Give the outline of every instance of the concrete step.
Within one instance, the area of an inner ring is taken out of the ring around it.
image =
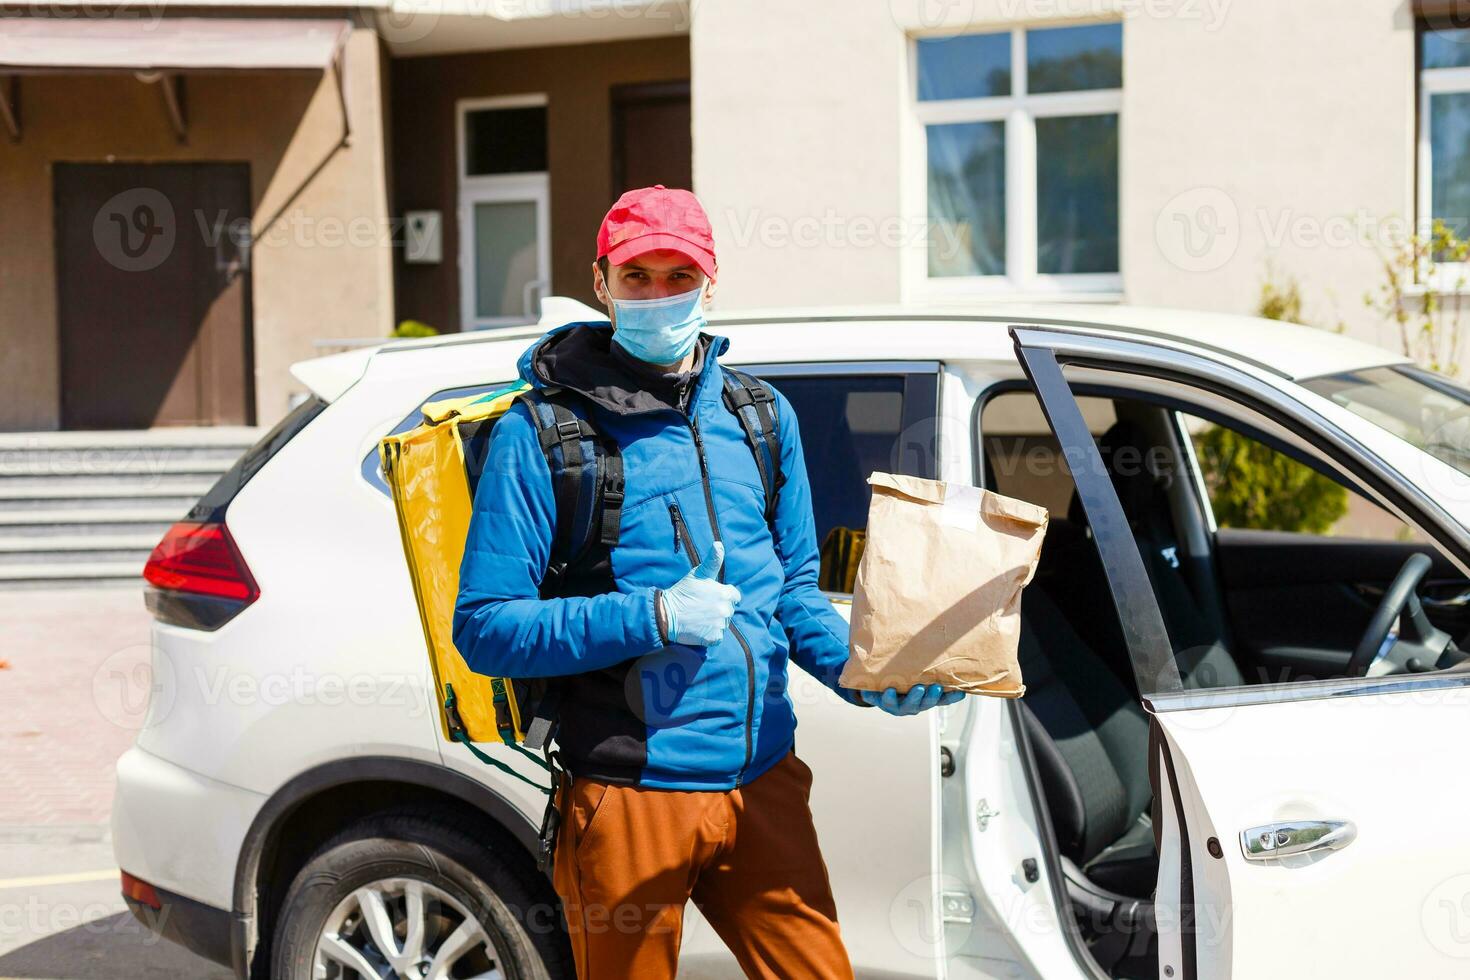
[[[96,563],[127,562],[141,569],[151,553],[151,549],[102,549],[90,551],[62,552],[41,549],[31,552],[0,552],[0,569],[34,568],[39,566],[86,565]]]
[[[37,535],[0,539],[0,567],[31,566],[42,564],[71,564],[105,562],[134,562],[141,568],[159,539],[149,534],[121,534],[59,535]]]
[[[0,563],[11,560],[15,555],[40,554],[68,555],[91,551],[153,551],[153,545],[159,544],[160,536],[152,533],[127,532],[123,533],[58,533],[54,535],[15,535],[0,538]]]
[[[15,449],[70,449],[95,447],[114,448],[141,447],[246,447],[259,440],[267,430],[263,427],[241,426],[221,426],[199,427],[180,426],[133,430],[99,430],[0,432],[0,453]]]
[[[255,428],[184,428],[109,432],[54,432],[0,433],[0,476],[102,474],[117,472],[165,472],[170,471],[219,472],[229,467],[265,430]]]
[[[0,566],[0,588],[40,588],[64,585],[82,586],[114,583],[136,585],[141,581],[142,563],[131,561],[99,561],[86,563],[36,564],[20,566]]]
[[[243,453],[245,447],[233,448],[210,447],[193,449],[183,447],[156,449],[146,448],[138,449],[104,449],[81,451],[0,451],[0,477],[21,476],[104,476],[113,474],[220,473],[229,468]]]
[[[135,431],[0,433],[0,589],[45,587],[63,584],[137,584],[148,555],[164,534],[266,430],[255,428],[182,428]]]
[[[55,508],[28,510],[0,511],[0,539],[14,539],[32,537],[66,535],[113,535],[122,534],[151,535],[157,540],[174,522],[181,519],[186,510],[171,506],[159,507],[134,506],[123,508]]]
[[[68,488],[75,491],[66,495],[82,495],[89,492],[130,494],[135,490],[162,489],[173,488],[177,493],[201,495],[213,485],[222,471],[212,466],[202,469],[192,468],[182,471],[156,472],[116,472],[104,474],[56,475],[0,475],[0,499],[26,496],[32,493],[43,494],[53,489]]]
[[[186,512],[208,487],[195,492],[174,487],[146,487],[129,490],[105,490],[67,485],[65,480],[58,485],[42,490],[24,488],[19,491],[0,485],[0,513],[50,509],[61,507],[73,509],[126,509],[145,504],[150,507],[169,507],[180,513]]]
[[[54,535],[38,541],[25,537],[0,538],[0,558],[9,554],[32,552],[43,549],[54,552],[75,552],[91,550],[137,550],[150,551],[160,541],[159,537],[144,533],[125,533],[121,534],[96,534]]]

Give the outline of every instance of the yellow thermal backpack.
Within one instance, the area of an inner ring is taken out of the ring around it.
[[[471,671],[452,641],[452,619],[459,587],[459,571],[472,511],[472,466],[482,465],[490,428],[528,386],[523,384],[493,392],[425,403],[419,426],[384,438],[379,445],[382,471],[395,505],[403,546],[429,653],[439,709],[441,731],[446,740],[463,743],[482,760],[523,779],[521,775],[479,751],[474,743],[502,743],[518,749],[542,765],[547,763],[527,749],[542,749],[549,735],[550,720],[532,716],[544,682],[491,677]]]

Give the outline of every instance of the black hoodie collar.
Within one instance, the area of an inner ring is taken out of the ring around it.
[[[697,341],[693,366],[688,373],[667,373],[637,360],[612,342],[613,329],[583,324],[548,336],[532,354],[532,369],[541,383],[576,391],[610,412],[628,414],[665,410],[682,411],[708,359],[709,336],[701,334]]]

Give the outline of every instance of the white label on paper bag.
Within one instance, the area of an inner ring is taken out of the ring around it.
[[[973,532],[977,529],[981,500],[981,488],[955,484],[947,484],[945,495],[938,517],[939,523]]]

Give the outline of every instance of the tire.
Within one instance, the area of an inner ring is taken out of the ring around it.
[[[289,887],[277,925],[272,960],[273,980],[312,980],[321,965],[330,980],[375,980],[384,975],[423,980],[433,973],[445,979],[476,976],[497,967],[506,980],[576,980],[557,897],[518,845],[486,832],[485,826],[456,816],[438,817],[423,811],[398,811],[372,816],[329,839],[310,858]],[[409,921],[424,923],[415,942]]]

